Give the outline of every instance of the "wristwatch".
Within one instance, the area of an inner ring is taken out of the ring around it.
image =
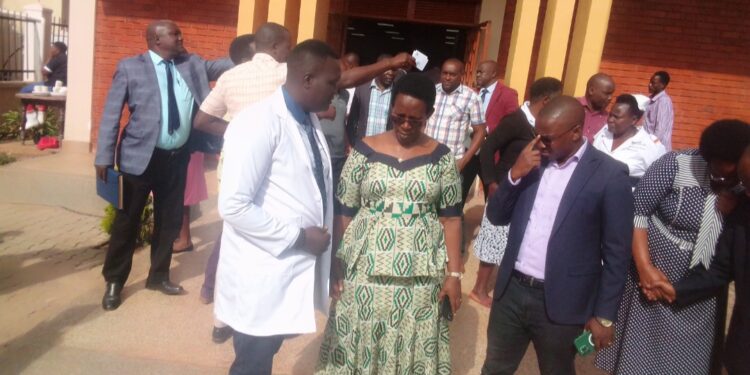
[[[459,272],[448,272],[447,275],[447,277],[454,277],[458,279],[458,280],[462,280],[463,276],[463,273]]]
[[[613,322],[609,320],[602,318],[596,317],[596,319],[603,327],[608,328],[612,326],[613,324]]]

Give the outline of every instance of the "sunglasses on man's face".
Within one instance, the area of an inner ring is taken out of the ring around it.
[[[561,133],[557,135],[539,135],[540,137],[540,141],[546,146],[550,145],[552,142],[570,132],[575,129],[581,125],[576,125],[572,127]]]

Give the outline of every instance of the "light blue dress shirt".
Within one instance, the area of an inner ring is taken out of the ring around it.
[[[154,65],[155,69],[161,96],[161,130],[155,147],[166,150],[172,150],[182,147],[188,140],[190,133],[193,108],[195,101],[193,96],[187,84],[173,64],[172,67],[173,86],[180,119],[180,127],[170,135],[168,130],[169,126],[168,89],[167,85],[166,66],[164,59],[152,51],[148,51]]]

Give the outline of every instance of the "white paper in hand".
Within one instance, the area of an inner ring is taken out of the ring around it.
[[[415,60],[417,69],[421,71],[423,71],[426,66],[428,62],[428,57],[424,54],[418,50],[414,50],[412,56]]]

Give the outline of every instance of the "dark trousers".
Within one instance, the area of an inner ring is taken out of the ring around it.
[[[272,375],[272,368],[273,358],[278,351],[285,337],[286,336],[267,336],[261,337],[248,335],[235,331],[233,335],[233,340],[235,355],[235,359],[230,368],[229,375]]]
[[[462,202],[465,203],[467,197],[470,189],[476,177],[479,176],[483,187],[485,195],[487,194],[487,187],[484,183],[481,178],[480,169],[480,159],[478,155],[474,155],[461,172],[462,178]]]
[[[523,285],[513,276],[502,298],[494,300],[491,309],[487,334],[488,345],[485,361],[481,375],[510,375],[514,374],[526,352],[529,342],[533,342],[537,357],[541,375],[561,375],[575,374],[574,360],[575,354],[574,339],[583,332],[583,326],[573,325],[561,325],[551,322],[547,317],[544,299],[544,290]]]
[[[179,233],[182,220],[185,184],[189,155],[184,148],[178,151],[168,151],[155,149],[149,164],[143,174],[137,176],[123,173],[123,210],[117,210],[112,227],[112,233],[102,272],[106,282],[125,283],[131,270],[132,260],[141,223],[141,218],[149,193],[153,193],[154,221],[154,229],[151,241],[151,266],[147,281],[152,283],[168,280],[172,253],[172,246]]]
[[[209,257],[206,266],[204,274],[204,282],[202,288],[206,293],[209,293],[212,298],[214,291],[219,258],[220,257],[221,239],[222,233],[220,232]]]

